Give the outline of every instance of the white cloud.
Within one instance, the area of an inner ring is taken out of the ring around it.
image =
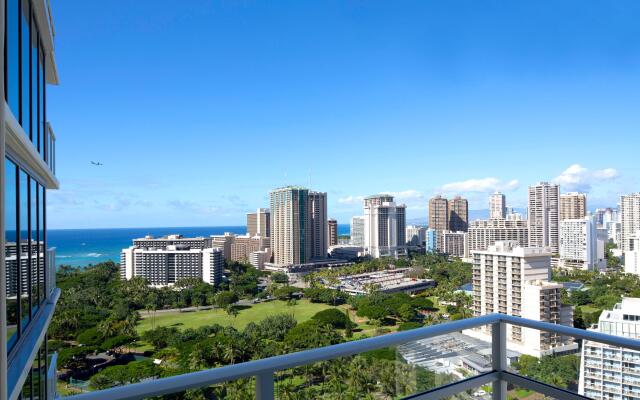
[[[518,179],[505,182],[493,177],[486,177],[488,178],[477,179],[473,179],[445,184],[441,187],[441,191],[447,193],[456,193],[479,192],[486,193],[498,191],[511,191],[517,189],[519,185]]]
[[[589,192],[593,184],[610,181],[619,177],[618,171],[612,168],[607,168],[600,170],[594,170],[592,171],[578,164],[574,164],[570,166],[557,177],[554,180],[554,182],[560,184],[563,189],[571,191]]]
[[[358,196],[348,195],[350,196],[343,197],[338,199],[338,203],[348,205],[362,204],[363,200],[364,200],[364,196]]]

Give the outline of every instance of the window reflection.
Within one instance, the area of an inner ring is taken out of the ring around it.
[[[6,84],[6,99],[15,117],[20,118],[19,108],[20,101],[19,94],[20,89],[19,66],[20,45],[19,40],[19,0],[6,0],[5,24],[6,28],[5,44],[6,58],[5,64]]]
[[[11,351],[17,340],[18,318],[17,296],[18,288],[18,269],[16,240],[17,236],[17,193],[16,189],[17,185],[17,172],[15,164],[8,160],[5,160],[5,212],[4,216],[5,222],[5,257],[6,279],[6,291],[7,295],[6,306],[7,330],[7,345],[8,351]]]
[[[30,79],[31,78],[30,71],[30,23],[31,19],[30,12],[30,1],[22,1],[21,34],[21,76],[22,84],[21,91],[22,99],[21,116],[20,121],[26,134],[33,140],[30,127],[31,120],[30,97],[31,90]]]
[[[39,286],[38,282],[39,278],[39,251],[38,228],[38,220],[37,222],[38,210],[37,208],[38,204],[38,186],[35,180],[30,179],[30,188],[29,192],[30,198],[30,215],[29,219],[30,223],[29,241],[30,249],[29,258],[30,272],[29,270],[30,278],[30,306],[32,315],[34,315],[38,308],[39,304],[38,300],[39,294],[38,292]]]
[[[46,274],[45,276],[46,266],[46,249],[44,225],[44,213],[45,203],[44,199],[45,195],[45,191],[44,186],[38,185],[38,229],[39,251],[39,266],[38,291],[39,295],[38,298],[41,305],[46,299],[45,290]]]
[[[19,249],[20,270],[19,279],[20,298],[21,320],[21,331],[24,331],[30,319],[30,298],[29,300],[30,290],[29,241],[29,176],[23,171],[19,171],[19,178],[19,240],[20,244]]]
[[[35,18],[31,17],[31,30],[30,51],[31,67],[30,71],[31,77],[31,116],[32,138],[34,144],[39,153],[41,140],[40,137],[38,118],[38,92],[39,88],[38,71],[38,33],[36,29]]]

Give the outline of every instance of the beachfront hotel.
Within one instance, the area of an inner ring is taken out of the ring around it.
[[[47,84],[58,84],[54,54],[54,32],[48,0],[5,0],[0,8],[4,43],[2,93],[6,102],[0,110],[0,151],[4,157],[0,170],[1,185],[0,206],[1,210],[0,227],[4,232],[0,239],[3,250],[0,254],[0,264],[4,264],[0,274],[0,400],[12,399],[54,399],[56,358],[47,356],[46,334],[60,293],[55,284],[55,252],[47,247],[47,212],[46,205],[47,191],[59,187],[55,174],[55,139],[47,115]]]

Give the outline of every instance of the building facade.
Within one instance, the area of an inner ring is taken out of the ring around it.
[[[585,340],[583,344],[578,388],[579,394],[596,400],[615,399],[634,399],[640,397],[640,352],[632,350]],[[591,330],[607,334],[626,337],[634,339],[640,339],[640,298],[623,298],[621,303],[616,304],[613,310],[606,310],[601,313],[597,326],[591,328]]]
[[[442,239],[442,252],[450,256],[462,258],[468,258],[468,254],[467,232],[462,232],[444,231],[441,233]]]
[[[54,52],[54,37],[48,1],[4,0],[0,9],[0,18],[3,22],[3,78],[0,84],[5,101],[0,110],[0,153],[4,156],[0,166],[0,228],[4,231],[1,237],[0,272],[0,400],[23,398],[53,399],[55,394],[55,358],[48,357],[47,332],[60,292],[55,286],[55,252],[47,246],[47,191],[58,189],[59,184],[55,174],[55,137],[48,121],[47,84],[58,84]]]
[[[355,246],[364,247],[364,216],[355,216],[351,218],[350,231],[350,243]]]
[[[426,228],[419,226],[414,225],[410,225],[406,227],[406,241],[407,245],[415,247],[424,245],[426,240]]]
[[[250,236],[254,236],[259,235],[267,237],[271,236],[270,235],[270,210],[265,208],[260,208],[255,212],[247,213],[246,218],[247,222],[247,234]]]
[[[309,191],[305,188],[289,186],[270,191],[271,231],[271,249],[273,256],[273,263],[280,266],[286,266],[303,264],[314,260],[327,258],[327,210],[326,193]]]
[[[559,252],[559,239],[560,217],[559,213],[560,203],[560,185],[541,182],[536,185],[529,187],[528,194],[528,213],[529,235],[529,247],[549,247],[554,255]]]
[[[620,205],[620,216],[621,230],[620,234],[621,248],[624,251],[632,250],[632,238],[639,229],[640,231],[640,193],[635,193],[621,196]]]
[[[580,219],[586,217],[587,213],[587,201],[586,194],[582,193],[574,192],[568,192],[560,196],[560,220],[571,219]]]
[[[425,251],[428,252],[437,252],[438,250],[438,237],[439,237],[441,233],[440,233],[434,229],[429,228],[426,230]]]
[[[624,251],[624,259],[625,263],[624,268],[625,273],[640,275],[640,229],[628,239],[630,244],[630,250]]]
[[[502,192],[496,192],[490,196],[489,207],[489,219],[505,219],[507,214],[506,197]]]
[[[468,234],[468,242],[469,252],[485,250],[499,241],[516,241],[520,247],[527,247],[529,242],[529,231],[527,221],[519,220],[493,219],[487,220],[475,220],[470,223]]]
[[[449,221],[449,225],[448,230],[455,232],[467,232],[468,228],[468,223],[469,219],[468,214],[468,200],[458,196],[457,196],[452,199],[448,201]]]
[[[473,290],[473,309],[475,317],[496,312],[536,320],[571,326],[573,316],[571,307],[565,307],[560,302],[562,285],[549,282],[551,275],[551,253],[549,248],[520,247],[517,242],[496,242],[486,250],[473,252],[472,282]],[[542,355],[565,351],[577,347],[566,338],[559,335],[521,327],[507,326],[507,338],[511,349],[538,357]]]
[[[333,219],[328,219],[327,226],[328,246],[334,246],[338,244],[338,225],[337,220]]]
[[[586,270],[599,270],[604,267],[604,243],[599,239],[595,219],[596,218],[591,216],[575,219],[565,219],[561,221],[560,238],[560,266],[567,268],[574,268]]]
[[[449,230],[449,203],[447,199],[439,195],[429,200],[429,217],[428,222],[429,228],[434,230],[439,231]]]
[[[406,206],[396,204],[392,196],[384,194],[366,197],[364,201],[364,250],[366,254],[372,257],[377,258],[385,256],[390,257],[399,257],[407,254],[406,241]]]
[[[197,278],[215,286],[221,283],[224,266],[224,249],[217,247],[199,246],[200,239],[209,240],[204,238],[189,238],[185,240],[179,235],[170,235],[165,238],[155,239],[147,237],[143,240],[134,240],[134,245],[122,250],[120,263],[121,267],[120,271],[121,279],[128,280],[138,276],[146,279],[150,285],[158,287],[172,286],[182,278]],[[180,241],[184,243],[168,244],[173,241]],[[197,244],[193,247],[188,244],[189,242]]]

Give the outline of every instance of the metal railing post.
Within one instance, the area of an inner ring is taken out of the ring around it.
[[[270,371],[257,375],[256,376],[256,400],[274,400],[274,375],[273,371]]]
[[[492,324],[492,366],[494,371],[501,372],[505,371],[507,367],[506,330],[506,324],[500,321]],[[493,400],[507,400],[507,381],[500,379],[493,382],[492,389],[493,390],[492,397]]]

